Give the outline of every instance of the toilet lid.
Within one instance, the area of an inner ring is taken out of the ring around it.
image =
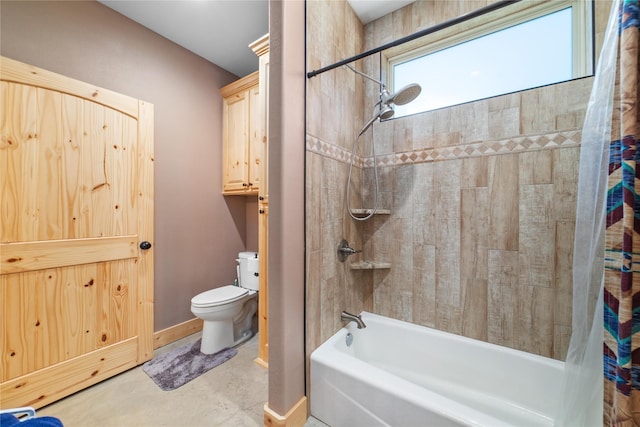
[[[248,290],[241,287],[230,285],[217,288],[199,294],[192,298],[191,302],[193,306],[200,307],[212,306],[230,302],[238,299],[247,294]]]

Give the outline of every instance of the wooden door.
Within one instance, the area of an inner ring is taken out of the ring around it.
[[[0,155],[0,296],[1,362],[0,406],[6,408],[29,405],[37,408],[149,360],[153,353],[153,249],[141,250],[141,241],[153,242],[153,105],[6,58],[0,58],[0,118],[1,132]]]

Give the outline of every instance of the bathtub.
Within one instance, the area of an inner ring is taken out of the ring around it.
[[[553,417],[560,392],[564,364],[559,361],[364,312],[361,317],[368,327],[360,329],[352,322],[318,347],[311,355],[310,380],[311,384],[310,403],[311,415],[332,427],[379,426],[411,427],[416,426],[485,426],[489,427],[510,426],[553,426]],[[345,344],[350,332],[353,339],[350,347]]]

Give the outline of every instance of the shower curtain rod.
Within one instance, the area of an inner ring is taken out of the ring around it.
[[[522,0],[503,0],[498,2],[491,4],[468,13],[432,26],[425,29],[370,50],[340,61],[328,66],[307,73],[307,77],[311,78],[325,72],[366,57],[378,53],[382,51],[405,43],[435,32],[469,20],[518,2]]]

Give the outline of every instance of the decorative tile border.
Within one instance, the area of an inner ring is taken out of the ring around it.
[[[344,163],[349,163],[351,159],[351,152],[341,147],[321,140],[311,135],[306,135],[306,150]],[[356,155],[355,159],[356,161],[354,166],[363,167],[363,158]]]
[[[523,152],[544,150],[579,146],[581,139],[581,130],[570,130],[560,132],[525,136],[499,140],[485,141],[447,147],[442,147],[381,155],[377,156],[377,167],[404,165],[447,160],[455,160],[467,158]],[[307,134],[306,143],[306,150],[345,163],[350,161],[351,153],[343,148],[329,143]],[[356,156],[356,167],[373,167],[373,157],[364,157]]]

